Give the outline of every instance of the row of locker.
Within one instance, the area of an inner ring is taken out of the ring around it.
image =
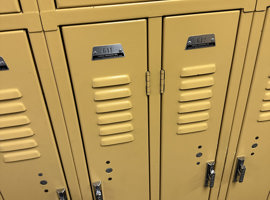
[[[89,6],[97,6],[110,5],[115,4],[115,5],[131,3],[138,3],[159,4],[161,1],[151,0],[110,0],[112,1],[104,0],[100,0],[98,1],[94,0],[88,1],[90,0],[52,0],[46,1],[38,0],[39,6],[40,11],[48,11],[48,10],[52,11],[56,9],[60,10],[62,9],[79,8],[83,8]],[[265,10],[269,4],[269,0],[235,0],[216,2],[212,0],[205,0],[203,3],[186,0],[184,1],[179,1],[180,4],[196,4],[196,7],[205,7],[203,6],[209,7],[209,3],[220,4],[225,7],[231,5],[229,4],[236,5],[244,5],[245,9],[252,11],[256,10],[258,11]],[[0,1],[1,6],[0,10],[0,14],[9,13],[18,13],[22,10],[21,6],[24,4],[32,4],[31,1],[35,2],[36,0],[8,0],[10,1],[4,0]],[[38,10],[38,8],[32,7],[34,10]],[[166,4],[166,1],[162,2]]]
[[[0,149],[2,160],[1,167],[0,198],[7,200],[26,199],[130,199],[159,199],[159,186],[161,199],[260,199],[264,200],[268,198],[270,177],[268,167],[270,161],[268,157],[269,149],[269,75],[267,51],[269,40],[269,13],[262,12],[248,13],[236,10],[229,11],[147,18],[94,23],[76,22],[60,24],[56,30],[43,32],[33,29],[30,33],[12,24],[12,28],[5,30],[6,22],[1,28],[1,47],[0,134]],[[256,60],[256,65],[252,85],[251,80]],[[260,40],[260,33],[264,24],[262,39]],[[261,44],[256,58],[258,45]]]

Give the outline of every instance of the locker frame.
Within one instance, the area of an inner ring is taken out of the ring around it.
[[[232,180],[232,178],[235,168],[234,168],[236,161],[238,144],[240,139],[241,134],[241,130],[245,115],[246,108],[248,101],[250,89],[252,82],[253,74],[256,66],[256,62],[263,32],[264,22],[265,24],[265,19],[267,11],[259,11],[254,13],[254,15],[251,27],[251,30],[249,39],[247,49],[243,72],[236,106],[236,109],[233,117],[234,119],[231,129],[231,137],[230,141],[228,145],[228,150],[222,177],[220,189],[218,199],[223,200],[221,199],[226,199],[227,194],[229,186]]]
[[[161,101],[160,94],[160,89],[157,83],[160,79],[159,69],[162,69],[161,59],[162,37],[162,16],[189,14],[204,12],[221,11],[236,9],[242,5],[240,1],[229,4],[212,3],[211,7],[204,6],[193,7],[194,3],[177,1],[171,2],[166,1],[159,2],[128,4],[109,6],[84,7],[80,8],[64,9],[55,9],[55,5],[52,2],[46,3],[39,1],[41,19],[42,21],[56,79],[57,84],[59,88],[59,92],[64,92],[64,98],[60,95],[67,102],[62,102],[63,109],[69,132],[75,133],[76,137],[79,137],[80,133],[78,118],[73,116],[77,114],[73,98],[73,94],[69,74],[62,71],[67,65],[60,31],[60,27],[66,25],[72,25],[96,23],[148,18],[148,30],[149,58],[148,65],[151,75],[151,93],[149,97],[150,109],[154,110],[153,114],[150,114],[150,134],[150,158],[151,162],[150,173],[150,195],[152,200],[159,200],[159,183],[155,182],[160,180],[160,167],[153,163],[160,163],[160,133],[159,131],[160,123],[153,125],[153,123],[162,120],[157,115],[160,111],[159,102]],[[252,6],[246,6],[241,12],[240,24],[237,37],[235,51],[233,61],[233,66],[242,66],[240,67],[232,67],[230,84],[239,85],[243,68],[244,61],[253,13],[248,11],[252,11],[256,8]],[[220,138],[220,146],[217,153],[217,157],[218,163],[215,170],[222,172],[225,158],[227,154],[227,147],[230,137],[230,126],[232,122],[232,118],[235,107],[229,106],[230,109],[225,110]],[[227,105],[234,105],[237,99],[238,87],[230,87],[228,91]],[[214,200],[218,195],[219,187],[212,188],[211,197]],[[221,172],[216,178],[216,180],[221,180]],[[80,184],[87,185],[86,182]],[[63,85],[67,86],[64,89]]]
[[[51,63],[44,34],[36,0],[21,0],[22,12],[9,14],[0,14],[0,31],[25,30],[28,38],[29,43],[36,69],[36,72],[39,78],[40,87],[42,91],[45,104],[54,136],[54,140],[58,150],[58,156],[62,166],[66,182],[69,189],[70,196],[72,196],[79,200],[82,199],[81,195],[81,191],[76,170],[79,166],[82,169],[86,168],[85,164],[80,166],[74,164],[73,152],[70,146],[70,139],[68,135],[60,101],[54,75],[51,67]],[[83,155],[82,145],[80,141],[76,141],[81,152],[82,157]]]
[[[270,1],[268,0],[257,0],[256,9],[256,11],[266,11],[270,6]]]

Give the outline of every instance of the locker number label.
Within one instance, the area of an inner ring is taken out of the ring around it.
[[[187,41],[186,48],[186,50],[189,50],[201,48],[213,47],[216,46],[215,38],[215,34],[206,34],[204,35],[190,36]]]
[[[93,61],[97,60],[108,59],[124,57],[125,56],[124,51],[121,44],[111,44],[113,45],[97,46],[93,47],[92,54],[92,59]]]

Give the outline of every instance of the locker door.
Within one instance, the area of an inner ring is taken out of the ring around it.
[[[1,168],[0,173],[0,190],[5,199],[12,200],[25,199],[41,199],[54,200],[58,199],[56,190],[64,188],[66,190],[66,185],[53,134],[47,113],[31,53],[27,37],[25,31],[0,32],[1,47],[0,54],[0,154],[1,158],[0,163]]]
[[[230,185],[228,190],[227,199],[236,200],[251,200],[255,199],[262,200],[268,200],[268,195],[270,191],[270,172],[269,168],[270,164],[270,102],[270,59],[269,55],[270,47],[270,13],[268,12],[266,17],[266,21],[258,56],[253,81],[247,106],[244,121],[242,127],[240,139],[236,155],[235,164],[232,172]],[[243,161],[242,168],[247,170],[240,170],[236,173],[237,164],[239,159]],[[242,174],[243,180],[240,180],[240,175]]]
[[[147,69],[147,45],[146,20],[128,21],[63,27],[62,29],[73,86],[84,142],[92,185],[94,186],[101,181],[104,200],[139,200],[137,199],[147,200],[149,191],[148,152],[148,126],[147,99],[145,91],[145,73]]]
[[[205,186],[207,163],[215,161],[215,158],[225,100],[227,85],[229,77],[239,16],[239,11],[224,12],[201,14],[167,17],[164,20],[164,38],[163,65],[166,74],[165,85],[165,92],[162,99],[162,155],[161,190],[162,200],[172,199],[191,200],[199,199],[201,200],[208,199],[210,182],[209,180]]]
[[[9,13],[20,12],[20,8],[18,0],[0,0],[0,14],[7,13]]]

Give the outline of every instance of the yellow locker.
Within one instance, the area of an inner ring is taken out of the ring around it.
[[[0,189],[4,199],[10,200],[27,199],[59,199],[57,195],[62,193],[68,195],[67,188],[56,146],[53,133],[47,113],[46,108],[35,67],[26,32],[22,30],[18,31],[5,31],[0,33],[1,42],[0,59],[0,71],[1,75],[0,96],[0,145],[1,167],[0,174],[1,178],[0,183]]]
[[[0,0],[0,14],[9,13],[16,13],[20,12],[20,6],[18,0]]]
[[[254,74],[249,97],[246,109],[244,120],[242,125],[240,138],[236,155],[233,171],[232,171],[230,183],[227,195],[227,199],[238,200],[249,200],[258,199],[267,200],[269,199],[270,185],[270,170],[269,172],[270,160],[269,154],[270,150],[270,137],[269,133],[270,127],[270,67],[269,69],[270,61],[269,55],[270,35],[270,14],[268,10],[266,18],[259,50]]]
[[[132,200],[145,199],[149,198],[148,134],[148,112],[147,97],[145,93],[145,73],[147,70],[147,25],[146,20],[127,21],[95,24],[84,25],[64,26],[62,30],[67,57],[82,133],[90,175],[95,196],[102,195],[105,200],[122,200],[127,199]]]
[[[239,11],[230,11],[226,12],[221,12],[178,16],[164,17],[163,28],[164,37],[163,46],[163,65],[165,72],[165,92],[162,98],[162,131],[161,164],[161,200],[174,199],[181,199],[185,200],[198,199],[202,200],[209,198],[210,188],[214,186],[214,164],[219,137],[228,81],[230,74],[231,65],[239,17]]]

